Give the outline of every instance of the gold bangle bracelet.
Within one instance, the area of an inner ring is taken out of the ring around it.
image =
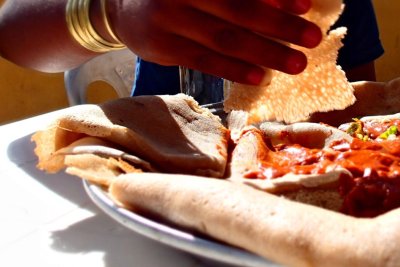
[[[86,32],[88,36],[93,37],[94,40],[106,46],[111,47],[118,49],[119,48],[123,48],[123,46],[120,42],[118,43],[113,43],[109,42],[101,37],[95,30],[92,25],[90,21],[89,14],[89,9],[90,1],[86,0],[80,0],[81,7],[80,9],[79,16],[79,20],[83,22],[81,23],[86,26]]]
[[[77,19],[76,15],[73,11],[75,10],[75,5],[76,1],[74,0],[69,0],[67,1],[66,10],[66,20],[68,29],[73,38],[82,46],[89,50],[93,51],[91,45],[88,45],[81,37],[81,36],[78,32],[78,31],[74,25],[75,24],[76,26]],[[79,26],[78,29],[80,28]]]
[[[100,0],[101,4],[101,9],[103,21],[107,31],[111,37],[112,37],[115,42],[120,44],[123,45],[119,38],[117,37],[112,28],[110,24],[109,19],[107,13],[106,4],[106,0]]]
[[[102,53],[125,48],[123,44],[119,42],[115,43],[110,42],[106,40],[97,33],[92,24],[90,20],[89,14],[90,0],[68,0],[66,7],[66,20],[68,29],[72,36],[80,45],[93,52]]]
[[[80,0],[69,0],[67,6],[67,24],[70,31],[75,40],[85,48],[94,52],[101,53],[110,51],[109,47],[105,47],[100,43],[96,42],[96,41],[93,37],[89,35],[85,25],[83,21],[81,13],[82,9],[80,6],[81,4]]]

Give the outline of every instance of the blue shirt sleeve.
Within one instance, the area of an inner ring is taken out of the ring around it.
[[[142,60],[141,58],[138,58],[136,65],[136,76],[132,92],[132,96],[145,95],[155,95],[176,94],[180,92],[180,88],[179,67],[175,66],[164,66]]]

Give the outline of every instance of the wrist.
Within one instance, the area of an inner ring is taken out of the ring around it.
[[[106,0],[95,1],[87,0],[68,0],[66,8],[66,17],[68,29],[73,37],[80,45],[93,52],[101,53],[126,48],[119,40],[114,33],[110,25],[106,5]]]

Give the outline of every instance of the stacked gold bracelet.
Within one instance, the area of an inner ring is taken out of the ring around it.
[[[68,28],[71,34],[76,41],[81,45],[87,49],[94,52],[101,53],[107,52],[115,50],[119,50],[125,48],[125,45],[120,42],[113,31],[110,25],[107,14],[105,0],[101,0],[101,9],[103,22],[107,31],[113,39],[114,42],[110,42],[106,40],[96,32],[90,20],[89,13],[90,0],[68,0],[66,7],[66,19]]]

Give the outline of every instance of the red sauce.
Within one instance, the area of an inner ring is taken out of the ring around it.
[[[351,144],[344,140],[332,143],[330,147],[322,149],[308,148],[296,144],[272,146],[262,145],[258,149],[269,151],[259,151],[258,156],[259,171],[245,174],[245,178],[272,179],[278,178],[288,173],[301,174],[312,174],[325,173],[328,166],[340,166],[350,171],[353,176],[342,175],[339,180],[339,192],[344,200],[341,211],[346,214],[361,217],[373,217],[400,206],[400,140],[374,140],[364,141],[354,138]],[[388,129],[394,121],[381,124],[371,123],[364,125],[364,130],[371,137],[375,138]],[[262,135],[260,131],[253,130],[249,134]],[[396,125],[400,125],[400,120],[395,120]],[[268,144],[269,140],[263,139],[264,143]]]

